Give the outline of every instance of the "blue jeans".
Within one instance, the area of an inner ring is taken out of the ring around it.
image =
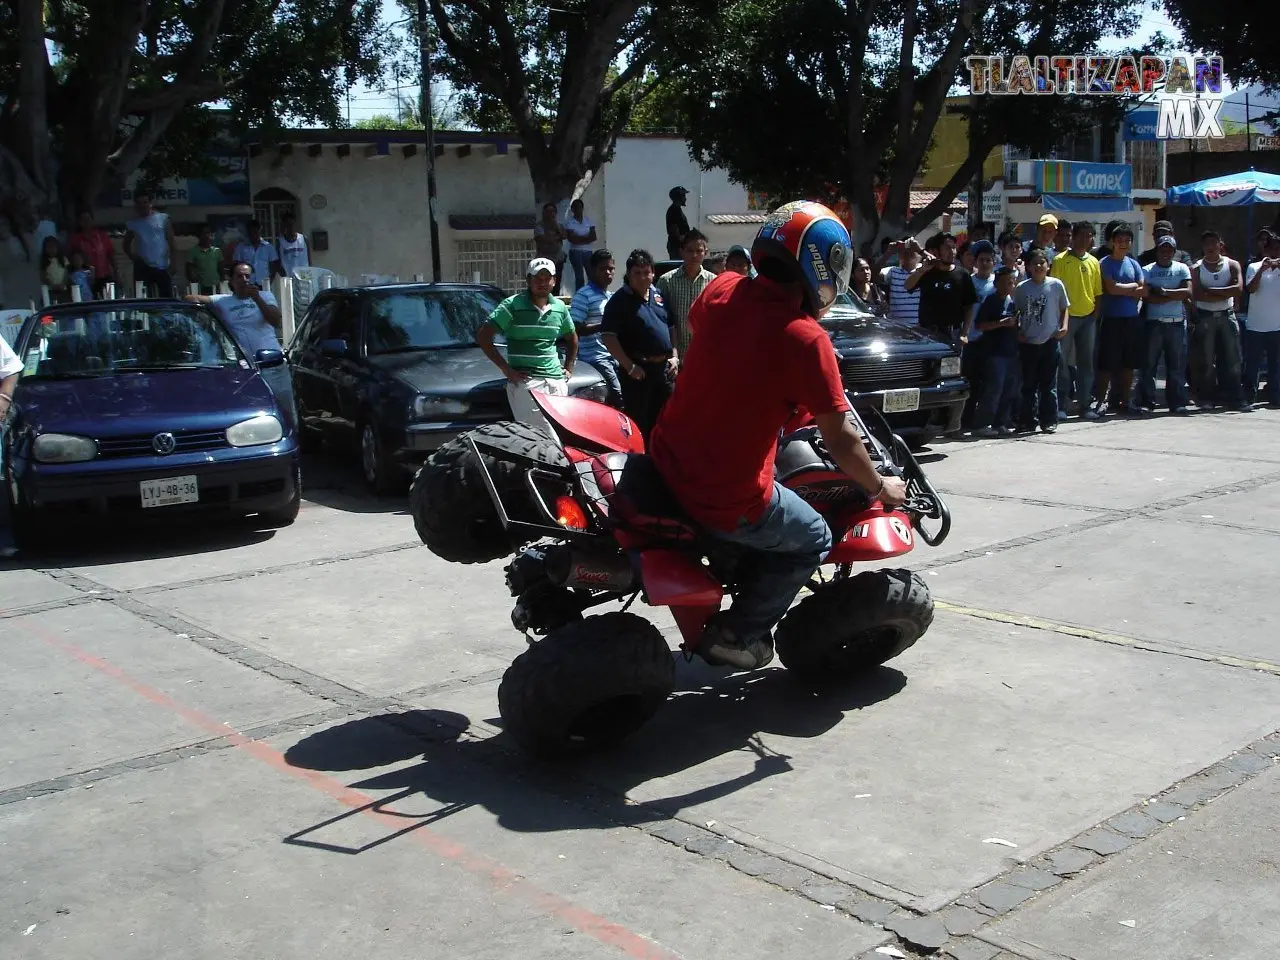
[[[1165,400],[1169,409],[1174,410],[1186,407],[1188,400],[1185,389],[1186,379],[1187,339],[1184,321],[1168,322],[1150,319],[1146,323],[1147,349],[1147,358],[1141,374],[1138,395],[1139,402],[1150,407],[1155,407],[1155,376],[1163,353],[1166,372]]]
[[[1058,419],[1058,407],[1057,386],[1061,352],[1058,339],[1052,337],[1043,344],[1019,344],[1020,351],[1022,382],[1022,399],[1020,419],[1023,426],[1034,426],[1037,421],[1041,427],[1056,426]]]
[[[1246,400],[1255,400],[1257,392],[1259,373],[1265,371],[1268,384],[1268,401],[1273,405],[1280,405],[1280,331],[1263,332],[1247,331],[1245,335],[1245,368],[1244,381]]]
[[[724,626],[740,640],[748,641],[766,634],[784,615],[800,590],[810,579],[832,547],[832,535],[826,521],[795,493],[775,482],[771,500],[759,520],[753,523],[742,521],[734,532],[710,531],[716,537],[751,549],[741,561],[733,605],[724,618]]]
[[[585,286],[585,268],[591,256],[593,251],[589,249],[578,249],[570,248],[568,255],[568,259],[574,273],[574,288],[575,292]]]
[[[992,356],[986,358],[984,366],[983,387],[975,412],[973,423],[975,430],[991,426],[1012,426],[1017,411],[1019,370],[1019,358],[1015,356]]]
[[[621,409],[622,403],[622,397],[620,375],[618,362],[611,356],[607,356],[587,361],[592,367],[600,373],[608,388],[609,393],[607,403]]]

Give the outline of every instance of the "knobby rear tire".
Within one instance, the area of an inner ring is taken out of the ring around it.
[[[673,655],[661,633],[651,623],[631,613],[613,612],[574,622],[552,631],[519,656],[506,671],[497,694],[505,731],[530,753],[547,760],[563,759],[611,745],[632,734],[659,710],[675,687],[675,665]]]

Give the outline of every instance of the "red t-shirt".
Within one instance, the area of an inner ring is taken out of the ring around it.
[[[649,452],[676,499],[697,522],[713,529],[734,530],[742,518],[758,521],[771,498],[778,432],[799,406],[816,416],[850,409],[839,374],[838,360],[828,335],[816,321],[802,313],[789,292],[763,277],[750,279],[728,271],[709,284],[687,315],[693,341],[684,353],[674,392],[663,410],[651,437]]]
[[[78,231],[71,233],[68,239],[68,253],[79,251],[84,255],[86,262],[94,271],[94,279],[98,280],[111,277],[114,272],[112,261],[113,246],[109,234],[103,229],[95,227],[86,233]]]

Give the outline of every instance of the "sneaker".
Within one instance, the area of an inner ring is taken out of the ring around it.
[[[1084,409],[1081,415],[1083,419],[1093,421],[1101,420],[1101,412],[1096,408],[1091,406]]]
[[[1185,406],[1173,407],[1170,412],[1175,415],[1182,416],[1186,416],[1190,414],[1189,408]]]
[[[1056,432],[1057,428],[1057,424],[1045,424],[1040,427],[1041,432],[1045,434],[1052,434]]]
[[[999,428],[1000,435],[1005,437],[1017,435],[1018,429],[1011,425],[1006,425]]]
[[[708,663],[717,666],[728,666],[741,670],[754,670],[766,666],[773,660],[774,652],[772,637],[768,632],[750,641],[742,641],[720,622],[712,620],[706,627],[696,653]]]
[[[1254,408],[1252,403],[1246,402],[1241,402],[1236,408],[1241,412],[1253,412]]]
[[[1035,424],[1019,423],[1015,429],[1015,433],[1034,433],[1036,428]]]
[[[974,436],[982,438],[994,438],[999,436],[1000,434],[999,430],[992,426],[987,426],[973,431]]]

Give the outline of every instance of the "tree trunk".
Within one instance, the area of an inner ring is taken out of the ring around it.
[[[15,202],[15,211],[28,222],[19,227],[33,227],[53,199],[55,188],[49,133],[46,80],[48,63],[44,40],[45,30],[43,0],[18,0],[18,31],[20,62],[18,104],[16,115],[16,134],[13,151],[35,191],[32,195],[21,196],[24,185],[11,181],[3,185]]]

